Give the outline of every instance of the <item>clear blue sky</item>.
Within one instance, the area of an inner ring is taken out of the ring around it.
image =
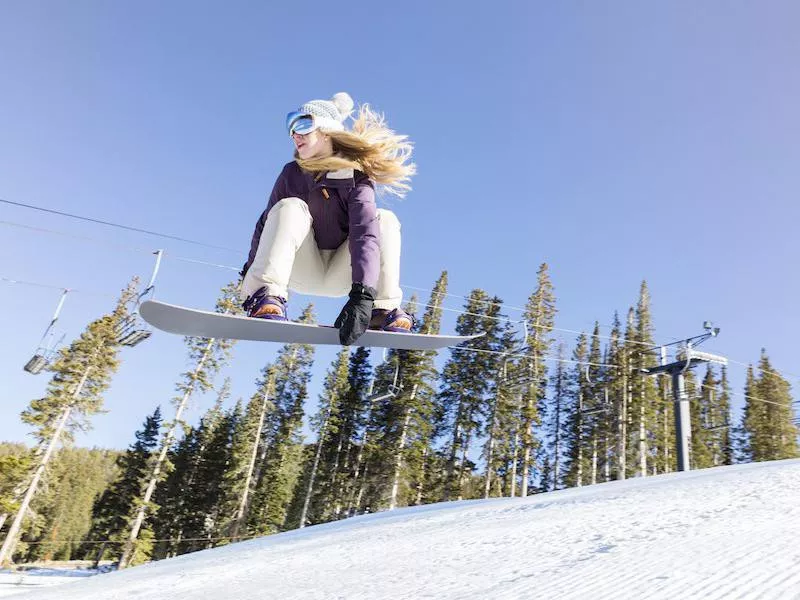
[[[478,286],[520,307],[534,288],[538,265],[549,262],[558,300],[557,327],[590,331],[595,319],[605,325],[635,302],[642,278],[650,285],[658,341],[699,334],[703,319],[715,320],[723,334],[705,347],[741,362],[755,362],[763,345],[778,368],[797,374],[798,296],[800,149],[799,5],[794,2],[622,2],[356,3],[160,2],[50,2],[5,0],[0,6],[0,197],[199,240],[242,251],[213,250],[0,205],[0,220],[103,240],[102,244],[0,224],[0,276],[82,290],[69,296],[57,329],[71,339],[113,303],[113,298],[133,274],[149,277],[151,257],[129,248],[168,250],[157,284],[158,299],[207,308],[234,272],[175,260],[177,256],[239,267],[267,193],[293,150],[284,130],[284,115],[303,102],[343,90],[385,112],[390,125],[415,141],[418,175],[408,199],[388,202],[403,223],[403,285],[430,289],[443,268],[450,272],[450,293],[465,295]],[[124,363],[105,399],[107,411],[78,443],[123,448],[156,404],[166,405],[187,359],[182,339],[157,332],[149,342],[124,352]],[[19,422],[19,412],[44,391],[48,376],[22,372],[57,303],[58,290],[0,283],[0,440],[23,441],[30,429]],[[232,377],[234,397],[250,397],[258,370],[275,354],[274,344],[239,343],[226,374]],[[344,300],[316,298],[320,321],[332,321]],[[336,349],[319,349],[313,398]],[[211,397],[196,397],[188,417],[193,420],[212,403]],[[742,392],[744,366],[730,366],[736,392]],[[295,316],[308,298],[294,297],[290,311]],[[453,329],[455,314],[449,312],[443,327]]]

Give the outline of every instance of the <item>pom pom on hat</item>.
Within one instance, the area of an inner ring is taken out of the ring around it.
[[[350,95],[346,92],[339,92],[334,94],[331,100],[342,116],[342,120],[346,119],[351,114],[354,107],[354,102]]]

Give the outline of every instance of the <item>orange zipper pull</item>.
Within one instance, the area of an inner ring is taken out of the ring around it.
[[[322,193],[326,200],[330,198],[329,193],[326,188],[323,187],[322,189]]]

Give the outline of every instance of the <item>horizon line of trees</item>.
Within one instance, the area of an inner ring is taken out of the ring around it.
[[[250,398],[230,403],[230,381],[215,388],[214,381],[230,359],[234,341],[186,338],[191,365],[176,384],[175,413],[167,420],[159,407],[146,418],[132,445],[123,452],[66,448],[53,453],[52,464],[41,464],[44,451],[60,427],[59,441],[68,443],[74,430],[87,427],[91,415],[102,409],[102,394],[118,364],[111,334],[107,332],[98,352],[97,322],[110,326],[128,314],[122,309],[130,300],[131,286],[109,318],[92,323],[79,341],[62,350],[45,398],[33,401],[22,417],[36,427],[39,446],[31,450],[12,444],[0,444],[0,530],[8,543],[10,517],[19,513],[22,498],[38,472],[42,478],[11,555],[16,561],[109,557],[125,566],[370,512],[456,499],[523,496],[564,488],[676,471],[674,410],[670,378],[646,376],[643,370],[656,364],[653,320],[647,283],[642,281],[637,302],[621,317],[615,313],[610,334],[603,341],[597,321],[591,334],[580,333],[570,347],[555,335],[556,298],[547,265],[542,264],[522,317],[528,330],[525,340],[503,312],[503,300],[477,288],[470,293],[455,326],[461,336],[484,332],[466,347],[454,347],[442,365],[437,365],[437,353],[388,350],[383,361],[373,367],[370,348],[342,348],[327,371],[316,414],[308,416],[315,439],[302,439],[315,347],[301,344],[287,344],[262,368]],[[691,468],[798,457],[798,435],[789,382],[775,372],[763,348],[756,368],[748,366],[741,420],[733,420],[727,368],[708,365],[700,375],[688,370],[685,381],[691,402]],[[438,279],[426,304],[412,296],[405,309],[422,313],[415,328],[422,333],[439,334],[447,281],[446,270]],[[215,389],[216,403],[192,426],[181,417],[192,394]],[[104,359],[76,395],[78,366],[103,353]],[[216,311],[236,313],[235,282],[223,288]],[[315,323],[313,304],[307,306],[298,321]]]

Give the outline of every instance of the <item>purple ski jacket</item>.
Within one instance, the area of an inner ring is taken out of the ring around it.
[[[374,184],[363,172],[346,169],[325,173],[306,173],[293,161],[285,165],[274,186],[266,208],[258,219],[252,238],[249,256],[242,273],[246,273],[254,259],[267,216],[272,207],[283,198],[298,197],[306,202],[313,220],[313,230],[318,249],[335,249],[348,240],[351,259],[352,281],[376,288],[380,269],[379,238],[380,234],[375,197]]]

